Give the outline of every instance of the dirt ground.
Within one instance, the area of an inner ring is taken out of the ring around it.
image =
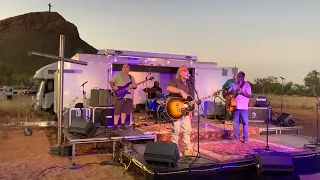
[[[69,165],[69,158],[49,156],[49,147],[55,143],[55,130],[49,130],[47,131],[41,128],[33,129],[33,136],[24,136],[22,128],[11,128],[4,132],[3,122],[0,122],[0,173],[0,179],[63,179],[119,179],[126,180],[141,179],[142,175],[135,175],[133,169],[124,175],[124,166],[117,166],[93,164],[76,170],[72,170],[68,169]],[[303,125],[302,135],[315,137],[316,133],[316,112],[309,110],[305,110],[283,109],[283,112],[290,114],[296,119],[296,125]],[[76,159],[77,164],[83,165],[89,163],[100,163],[101,161],[111,159],[110,154],[96,154],[92,155],[78,156]],[[59,166],[59,168],[46,169],[54,166]]]
[[[55,144],[55,131],[47,131],[43,129],[33,129],[33,136],[25,136],[23,133],[23,129],[19,128],[10,128],[6,137],[5,138],[3,125],[0,129],[1,136],[0,143],[0,179],[11,180],[24,179],[29,180],[44,179],[48,180],[53,179],[93,179],[91,180],[100,179],[116,179],[131,180],[136,179],[132,169],[129,173],[123,174],[124,166],[100,165],[98,164],[105,160],[111,160],[111,154],[99,154],[80,156],[76,157],[76,164],[83,165],[90,163],[99,163],[97,164],[91,164],[79,169],[73,170],[68,169],[69,167],[69,159],[64,157],[58,157],[50,156],[49,151],[49,147],[53,144]],[[59,166],[59,168],[46,169],[55,166]]]

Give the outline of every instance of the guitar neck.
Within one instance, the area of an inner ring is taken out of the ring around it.
[[[148,79],[143,81],[142,81],[136,84],[137,86],[146,82],[150,80]]]
[[[198,100],[193,100],[192,102],[194,103],[200,100],[201,101],[208,99],[217,95],[220,91],[215,92],[214,94],[201,98]]]

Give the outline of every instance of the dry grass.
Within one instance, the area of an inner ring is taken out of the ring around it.
[[[309,109],[307,110],[314,109],[315,109],[317,99],[313,97],[304,97],[292,95],[293,96],[284,95],[283,98],[283,107],[285,108],[296,109],[300,109],[304,110]],[[280,108],[281,102],[281,96],[277,95],[266,95],[272,106],[273,107]],[[258,95],[254,96],[257,97]]]
[[[50,117],[49,113],[39,111],[35,111],[32,107],[31,105],[32,101],[31,96],[17,96],[19,95],[15,96],[14,97],[12,101],[2,100],[0,100],[0,117],[3,117],[8,116],[12,118],[14,118],[23,119],[27,117],[33,119],[41,119],[48,120]]]

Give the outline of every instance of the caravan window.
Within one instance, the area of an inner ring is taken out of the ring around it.
[[[45,92],[44,91],[45,95],[47,93],[53,92],[54,90],[54,80],[52,79],[48,79],[47,81],[46,79]]]

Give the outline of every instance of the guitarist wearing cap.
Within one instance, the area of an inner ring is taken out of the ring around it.
[[[184,99],[187,99],[188,95],[192,96],[194,89],[192,85],[187,80],[189,76],[189,70],[187,66],[180,66],[176,74],[175,78],[172,79],[169,83],[166,89],[169,93],[169,97],[180,97]],[[183,141],[185,145],[184,154],[186,156],[196,156],[197,152],[193,151],[191,144],[191,133],[192,129],[191,124],[192,112],[190,112],[178,120],[173,122],[172,125],[172,133],[171,138],[172,142],[177,144],[178,146],[179,135],[180,129],[181,129],[183,137]],[[180,150],[179,156],[183,156],[183,155]]]
[[[233,113],[233,118],[234,124],[233,128],[235,140],[240,140],[239,130],[240,116],[242,117],[243,131],[243,142],[246,143],[248,142],[248,118],[249,120],[248,114],[249,98],[251,98],[252,97],[251,86],[248,82],[244,81],[245,75],[244,71],[243,73],[241,70],[238,74],[237,79],[238,77],[238,82],[232,84],[229,90],[229,92],[233,94],[236,101],[236,104],[235,109]]]
[[[127,94],[122,98],[116,99],[115,102],[114,107],[115,105],[114,114],[114,129],[117,130],[118,128],[118,122],[121,114],[121,123],[120,130],[128,130],[125,126],[125,122],[127,115],[130,115],[133,109],[133,105],[134,91],[137,87],[136,81],[135,81],[134,77],[129,74],[130,70],[130,68],[128,64],[124,64],[122,67],[122,71],[115,74],[112,78],[110,82],[109,81],[110,85],[115,91],[119,89],[118,86],[122,86],[126,84],[127,83],[132,82],[128,88],[128,91],[131,92]]]

